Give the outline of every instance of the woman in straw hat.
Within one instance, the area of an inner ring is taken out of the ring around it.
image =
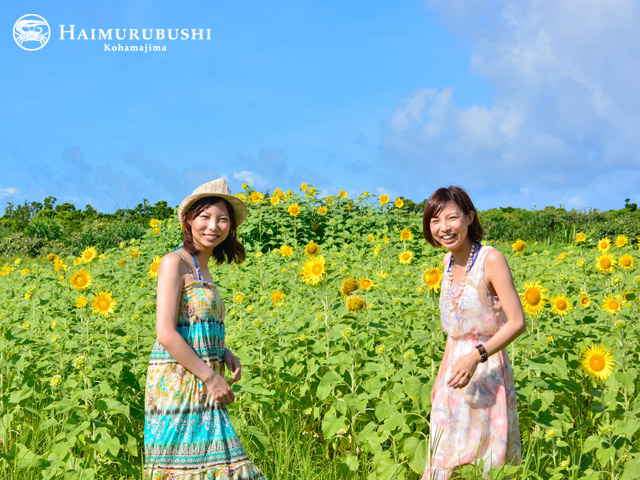
[[[245,258],[245,249],[237,239],[237,228],[247,216],[246,205],[232,194],[224,179],[217,179],[200,186],[179,205],[178,214],[183,230],[185,244],[162,258],[158,272],[156,326],[157,340],[152,350],[148,370],[145,397],[145,477],[155,479],[223,480],[227,479],[244,480],[264,479],[261,473],[249,460],[228,418],[227,405],[234,401],[235,396],[224,376],[225,365],[231,373],[230,383],[241,378],[241,363],[225,345],[224,306],[210,273],[208,263],[213,255],[218,264],[225,262],[241,263]]]

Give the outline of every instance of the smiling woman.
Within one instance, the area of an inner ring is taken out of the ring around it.
[[[236,398],[229,384],[240,380],[242,364],[225,345],[224,306],[207,265],[213,255],[219,264],[226,262],[242,263],[246,251],[236,238],[237,227],[247,216],[246,206],[230,192],[225,180],[219,179],[200,186],[180,204],[178,211],[184,234],[184,245],[164,257],[160,262],[158,270],[156,325],[157,340],[151,352],[145,394],[145,477],[152,479],[214,479],[258,480],[264,478],[259,470],[249,461],[238,436],[230,423],[227,408]],[[228,382],[225,378],[225,365],[232,375]]]
[[[475,207],[466,192],[458,186],[436,189],[427,202],[423,217],[424,236],[433,246],[442,246],[448,249],[443,264],[445,270],[440,297],[440,310],[442,327],[448,334],[444,354],[431,394],[430,437],[427,460],[423,480],[448,480],[465,464],[483,465],[486,475],[489,469],[503,465],[520,463],[521,449],[513,374],[506,348],[525,328],[524,313],[504,255],[492,247],[481,244],[482,230]]]

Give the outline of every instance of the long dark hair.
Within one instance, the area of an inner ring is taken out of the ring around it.
[[[472,241],[479,242],[482,238],[483,231],[479,221],[477,211],[467,192],[463,188],[456,186],[438,188],[429,198],[426,204],[423,215],[423,233],[426,240],[432,245],[436,247],[442,246],[432,237],[430,230],[430,223],[431,219],[440,213],[447,203],[452,202],[456,204],[465,215],[469,216],[472,211],[474,214],[474,218],[468,229],[468,234]]]
[[[215,247],[213,251],[213,255],[216,259],[217,264],[228,263],[234,262],[240,264],[246,259],[246,252],[244,246],[237,240],[237,227],[234,209],[228,201],[221,197],[213,196],[200,199],[191,206],[184,217],[184,221],[182,225],[184,240],[184,246],[187,251],[193,255],[200,253],[200,250],[194,244],[191,228],[192,221],[202,212],[211,206],[221,201],[225,203],[228,210],[231,224],[231,228],[227,237],[223,242]]]

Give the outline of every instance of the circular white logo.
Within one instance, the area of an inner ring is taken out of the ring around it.
[[[50,36],[50,27],[46,20],[41,16],[34,14],[28,14],[19,18],[14,25],[13,32],[14,40],[22,49],[30,51],[38,50],[45,46],[49,40]]]

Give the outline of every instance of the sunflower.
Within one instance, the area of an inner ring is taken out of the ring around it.
[[[264,198],[264,196],[261,192],[255,191],[251,192],[251,193],[249,197],[249,202],[252,203],[257,203],[261,202]]]
[[[551,299],[552,311],[555,314],[561,316],[566,316],[571,309],[572,309],[572,305],[570,300],[566,295],[560,294]]]
[[[281,201],[279,197],[275,195],[272,195],[270,199],[270,204],[274,206],[280,203]]]
[[[284,304],[284,296],[283,292],[279,290],[274,290],[270,295],[270,297],[272,301],[275,306],[280,306]]]
[[[619,248],[621,248],[627,245],[628,243],[628,238],[624,235],[620,235],[616,237],[615,242],[616,246]]]
[[[620,267],[626,270],[629,270],[634,264],[634,259],[631,255],[627,254],[624,254],[619,258],[618,263]]]
[[[441,268],[437,266],[431,268],[426,270],[423,276],[423,280],[429,291],[439,292],[441,283],[443,276],[443,272]]]
[[[338,194],[341,197],[339,198],[346,199],[348,197],[347,192],[343,190],[340,190]]]
[[[58,255],[51,253],[49,253],[46,258],[46,259],[48,262],[52,262],[59,257],[58,256]]]
[[[519,254],[523,254],[526,247],[526,242],[520,239],[517,239],[512,245],[513,250]]]
[[[79,295],[76,300],[76,307],[79,308],[85,308],[88,302],[87,298],[82,295]]]
[[[348,296],[353,292],[358,289],[358,282],[356,279],[352,278],[348,278],[343,281],[340,291],[343,296]]]
[[[326,206],[319,206],[317,210],[317,214],[321,216],[322,216],[326,215],[328,210]]]
[[[148,278],[157,278],[159,266],[161,261],[161,257],[159,256],[155,256],[149,268],[148,273]]]
[[[590,297],[585,293],[587,292],[581,292],[580,303],[580,305],[584,308],[588,307],[589,306],[591,302]]]
[[[566,258],[568,254],[566,253],[568,252],[562,252],[558,255],[557,259],[560,260],[562,260]]]
[[[129,255],[134,259],[139,257],[141,253],[140,250],[135,247],[134,247],[130,249]]]
[[[586,241],[586,234],[583,232],[577,232],[575,236],[575,242],[577,243],[581,243]]]
[[[67,265],[61,260],[62,259],[56,258],[53,263],[54,263],[54,267],[57,273],[58,273],[62,270],[65,271],[69,270],[68,269]]]
[[[317,244],[312,240],[305,247],[305,253],[307,256],[311,256],[316,255],[319,253],[320,249],[319,245]]]
[[[81,262],[85,263],[89,263],[97,257],[97,251],[95,247],[89,246],[81,253],[80,258]]]
[[[596,345],[592,343],[591,347],[585,347],[582,352],[581,368],[593,378],[599,381],[605,381],[613,372],[613,367],[615,363],[613,356],[610,350],[601,344]]]
[[[152,218],[149,222],[149,226],[152,228],[158,227],[160,223],[160,220],[155,218]]]
[[[380,203],[381,206],[386,204],[389,203],[389,196],[386,194],[381,194],[378,199]]]
[[[378,243],[377,243],[374,249],[374,255],[378,256],[381,250],[381,245]]]
[[[303,282],[307,284],[317,285],[324,278],[326,273],[325,264],[325,259],[321,254],[320,256],[314,257],[309,258],[304,264],[303,268],[301,272]]]
[[[120,258],[122,259],[119,259],[117,263],[119,264],[117,265],[123,265],[127,262],[126,261],[124,258]]]
[[[582,268],[584,267],[586,262],[585,261],[583,258],[579,258],[576,263],[578,267]]]
[[[597,245],[598,249],[602,252],[606,252],[610,249],[611,245],[611,242],[607,236],[599,241]]]
[[[87,289],[92,283],[92,278],[90,272],[85,270],[81,270],[73,273],[70,280],[70,283],[74,289],[81,290]]]
[[[397,198],[394,203],[395,207],[398,208],[402,208],[404,206],[404,202],[402,198]]]
[[[365,290],[369,290],[373,285],[373,281],[366,277],[363,277],[359,279],[360,288],[361,287]]]
[[[244,299],[244,294],[240,292],[236,292],[234,296],[234,302],[238,303],[242,303],[242,302]]]
[[[621,295],[617,295],[609,294],[603,301],[602,309],[607,312],[616,315],[618,314],[620,310],[622,305]]]
[[[293,254],[293,248],[289,245],[284,245],[280,247],[279,251],[282,257],[291,257]]]
[[[383,235],[382,240],[384,244],[388,244],[389,242],[389,241],[388,237],[384,236]]]
[[[300,190],[303,191],[307,191],[308,187],[308,184],[306,183],[302,183],[300,187]]]
[[[305,193],[305,194],[307,197],[311,197],[315,195],[317,192],[317,191],[314,186],[309,186],[309,187]]]
[[[300,208],[298,204],[297,203],[293,203],[295,204],[290,205],[287,210],[290,215],[294,217],[297,217],[300,213]]]
[[[407,241],[412,239],[413,237],[413,235],[410,229],[408,228],[403,228],[400,234],[400,239],[403,241]]]
[[[346,212],[347,211],[351,211],[352,210],[352,206],[351,204],[347,204],[345,207]]]
[[[548,290],[541,285],[541,281],[538,280],[534,282],[525,282],[524,285],[525,290],[522,296],[522,304],[525,312],[534,315],[536,318],[544,308],[548,297],[543,293]]]
[[[603,273],[609,273],[613,272],[614,268],[613,268],[616,262],[614,255],[603,251],[602,255],[596,260],[596,269]]]
[[[408,250],[403,252],[398,255],[399,261],[402,264],[410,264],[412,259],[413,259],[413,253]]]
[[[101,291],[97,294],[92,294],[92,304],[94,313],[97,313],[105,317],[107,317],[114,312],[114,308],[116,305],[116,301],[112,298],[112,294],[107,291]]]
[[[363,298],[357,295],[350,295],[346,300],[346,306],[348,311],[353,312],[362,310],[366,308],[366,303]]]

